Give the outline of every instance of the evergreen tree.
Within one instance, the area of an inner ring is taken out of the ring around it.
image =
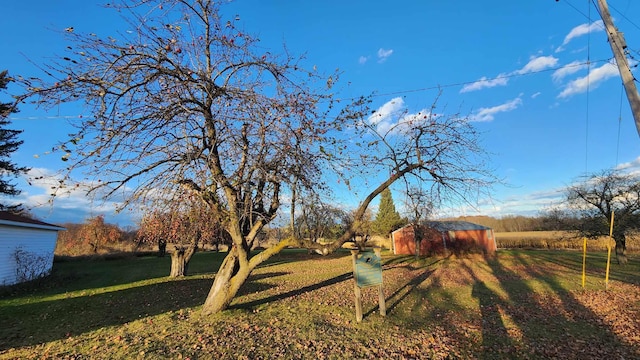
[[[396,210],[390,189],[386,188],[381,194],[379,209],[372,227],[373,232],[377,234],[386,236],[393,231],[402,226],[404,222]]]
[[[23,132],[20,130],[14,130],[5,128],[10,124],[8,117],[9,115],[17,111],[15,107],[12,103],[4,103],[0,102],[0,195],[5,195],[14,196],[19,194],[20,190],[7,180],[8,177],[17,177],[22,173],[26,173],[29,169],[25,167],[20,167],[11,161],[11,153],[15,152],[23,142],[17,139],[18,135]],[[6,90],[8,83],[13,80],[8,76],[8,71],[0,71],[0,90]],[[0,210],[18,210],[20,206],[10,206],[0,203]]]

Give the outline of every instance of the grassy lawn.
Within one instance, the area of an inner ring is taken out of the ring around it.
[[[534,359],[557,358],[591,359],[640,357],[640,256],[632,253],[628,266],[612,264],[608,291],[604,285],[605,253],[591,253],[587,260],[587,279],[585,289],[581,285],[582,255],[573,251],[500,251],[496,257],[487,259],[481,256],[414,259],[383,254],[387,318],[377,314],[377,290],[363,289],[365,318],[360,324],[355,321],[351,260],[348,252],[340,252],[327,257],[308,255],[303,251],[290,250],[276,256],[257,270],[226,312],[204,318],[199,312],[224,254],[197,253],[190,266],[190,275],[180,279],[168,279],[169,258],[146,257],[115,260],[97,260],[57,262],[51,277],[37,284],[0,289],[0,358],[105,358],[261,359],[278,358],[330,359],[361,358],[530,358]]]

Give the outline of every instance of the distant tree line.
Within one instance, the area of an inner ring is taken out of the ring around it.
[[[146,214],[138,226],[122,228],[116,224],[107,223],[102,215],[87,218],[83,223],[66,223],[58,224],[67,230],[58,232],[55,254],[61,256],[77,256],[107,254],[116,252],[157,251],[159,256],[163,256],[167,253],[172,255],[176,252],[186,252],[190,247],[194,253],[198,246],[209,245],[218,250],[220,245],[230,245],[228,235],[222,232],[219,224],[212,222],[203,214],[196,214],[192,211],[167,213],[157,212]],[[28,212],[22,212],[29,216]]]
[[[467,221],[492,228],[496,232],[512,232],[535,231],[568,231],[580,228],[580,219],[562,211],[554,210],[542,212],[536,216],[509,215],[498,218],[487,216],[461,216],[450,220],[456,220]]]
[[[125,250],[131,250],[135,248],[136,240],[136,235],[135,231],[129,231],[121,229],[118,225],[106,223],[102,215],[87,218],[84,223],[69,223],[59,224],[67,230],[58,232],[58,237],[55,252],[56,255],[63,256],[70,256],[93,255]]]

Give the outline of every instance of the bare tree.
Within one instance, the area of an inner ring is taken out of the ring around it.
[[[139,226],[138,235],[144,242],[157,244],[160,256],[164,255],[170,243],[171,266],[170,277],[178,277],[187,275],[188,266],[191,259],[200,246],[207,243],[214,244],[226,241],[227,234],[223,228],[222,217],[198,196],[192,196],[187,194],[180,199],[174,199],[163,207],[157,206],[155,210],[145,214]]]
[[[615,212],[612,236],[616,244],[615,248],[618,264],[626,264],[626,237],[630,231],[637,230],[640,226],[640,177],[635,174],[625,173],[609,170],[600,173],[591,175],[584,181],[567,189],[567,198],[572,209],[577,212],[577,218],[581,220],[579,230],[582,235],[591,238],[609,235],[612,213]]]
[[[113,224],[105,223],[103,215],[97,215],[86,219],[84,223],[78,224],[69,223],[63,224],[65,230],[58,233],[55,252],[57,255],[74,256],[94,254],[105,251],[111,251],[113,247],[122,242],[124,233],[117,225]]]
[[[122,232],[117,225],[114,225],[105,223],[103,215],[97,215],[86,220],[81,229],[78,235],[82,242],[87,244],[90,246],[93,253],[98,253],[105,245],[119,242],[122,236]]]
[[[156,210],[146,213],[140,221],[138,227],[137,236],[139,244],[145,243],[151,245],[157,245],[158,249],[158,256],[163,258],[166,254],[167,242],[167,232],[165,227],[170,221],[171,217],[169,213]]]
[[[205,314],[218,312],[226,308],[254,268],[289,245],[308,246],[323,253],[331,252],[353,237],[372,199],[394,182],[407,176],[429,181],[434,188],[463,198],[485,188],[490,179],[479,160],[483,154],[473,127],[463,117],[426,113],[398,115],[398,123],[383,131],[370,115],[368,98],[357,99],[338,111],[332,90],[338,75],[323,76],[303,68],[303,61],[288,54],[278,55],[256,46],[257,39],[237,28],[235,18],[226,19],[212,0],[168,0],[158,3],[149,1],[127,2],[118,8],[126,17],[130,28],[116,37],[103,38],[93,34],[82,34],[69,27],[65,33],[70,42],[67,55],[43,68],[54,80],[47,81],[22,80],[42,106],[55,106],[61,102],[82,101],[92,114],[79,120],[77,133],[59,147],[63,160],[69,161],[69,171],[84,169],[91,184],[91,191],[105,197],[124,195],[123,207],[133,202],[150,203],[174,199],[185,190],[200,199],[222,219],[233,245],[217,273],[203,308]],[[327,245],[293,238],[285,238],[261,252],[250,252],[263,228],[275,218],[281,206],[281,196],[294,191],[321,194],[330,193],[324,173],[337,168],[349,186],[350,173],[390,174],[371,189],[354,213],[354,221],[336,242]]]
[[[322,240],[335,241],[346,229],[352,222],[347,211],[330,204],[322,203],[319,198],[311,197],[306,197],[300,206],[300,214],[297,219],[296,224],[296,237],[305,238],[313,242],[318,243]]]
[[[308,247],[318,248],[323,253],[333,252],[357,233],[358,220],[362,219],[371,201],[397,180],[403,179],[409,183],[416,183],[425,192],[431,193],[431,202],[452,204],[457,201],[467,202],[483,194],[488,194],[490,186],[497,181],[485,165],[486,154],[479,145],[478,133],[465,117],[454,114],[437,113],[435,109],[439,95],[428,110],[423,110],[417,113],[411,113],[403,106],[393,106],[399,109],[395,114],[371,112],[365,98],[356,104],[361,107],[345,109],[346,117],[354,120],[355,137],[347,149],[338,149],[328,154],[343,168],[358,169],[358,173],[365,177],[384,174],[379,183],[365,196],[354,213],[354,226],[350,227],[337,241],[328,245],[304,244]],[[400,97],[391,101],[403,103]],[[349,178],[344,178],[345,182],[349,185]]]
[[[412,185],[407,182],[406,184],[405,204],[405,208],[408,214],[409,223],[410,221],[414,226],[415,255],[416,259],[420,257],[421,244],[425,235],[423,229],[423,222],[430,218],[433,214],[435,205],[432,200],[433,196],[429,191],[427,191],[420,186]]]
[[[409,222],[416,224],[420,224],[433,216],[437,204],[432,201],[433,195],[424,189],[418,186],[407,184],[407,188],[405,193],[404,206]]]

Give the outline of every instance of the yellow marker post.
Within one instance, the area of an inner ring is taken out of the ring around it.
[[[587,242],[587,238],[585,237],[583,237],[583,258],[582,277],[582,285],[583,289],[585,287],[586,273],[586,262]]]
[[[614,223],[614,213],[612,210],[610,228],[610,232],[608,242],[608,252],[606,269],[605,282],[605,288],[608,289],[608,283],[610,266],[611,248],[612,234]]]

